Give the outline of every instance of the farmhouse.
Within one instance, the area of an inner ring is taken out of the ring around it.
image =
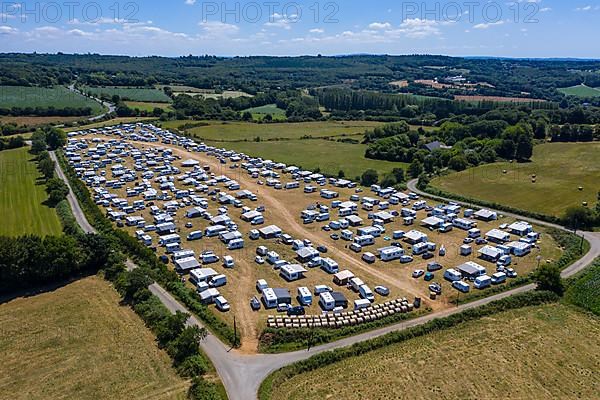
[[[475,218],[480,220],[487,221],[492,221],[497,219],[497,214],[496,212],[485,209],[481,209],[473,214]]]
[[[281,267],[280,275],[289,282],[301,279],[307,271],[307,270],[300,265],[296,264],[285,265],[285,266]]]
[[[272,225],[259,229],[259,231],[261,238],[266,239],[272,239],[281,236],[282,232],[280,228],[275,225]]]
[[[501,230],[497,229],[492,229],[486,233],[486,238],[490,241],[497,243],[505,243],[509,241],[510,239],[510,234]]]

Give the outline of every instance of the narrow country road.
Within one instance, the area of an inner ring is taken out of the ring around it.
[[[103,106],[109,109],[108,110],[108,111],[100,115],[88,118],[88,121],[91,122],[97,121],[103,118],[107,115],[112,113],[116,111],[116,106],[113,104],[94,97],[89,97],[93,100],[99,103]],[[82,92],[75,88],[74,84],[72,84],[68,86],[69,90],[79,94],[84,95]]]
[[[308,351],[298,351],[289,353],[269,355],[267,354],[243,355],[227,347],[215,335],[210,335],[200,343],[201,347],[213,363],[225,387],[230,400],[252,400],[257,398],[257,391],[262,381],[272,372],[282,367],[298,361],[306,359],[316,354],[326,351],[348,346],[393,332],[420,325],[437,318],[441,318],[490,303],[490,302],[535,289],[535,285],[531,284],[458,306],[457,307],[436,312],[411,320],[398,323],[326,344],[312,348]],[[590,251],[584,256],[562,272],[562,277],[568,277],[580,271],[592,263],[595,258],[600,256],[600,233],[581,232],[590,243]],[[171,312],[181,311],[190,312],[159,285],[154,282],[149,288]],[[76,219],[85,232],[94,232],[78,204],[71,190],[68,199]],[[502,213],[541,225],[562,228],[556,225],[534,220],[509,213]],[[417,190],[414,186],[415,181],[411,181],[408,188],[416,193],[446,201],[451,200],[428,195]],[[191,316],[187,323],[191,325],[204,326],[196,317]],[[57,162],[57,174],[68,184],[63,172]],[[135,264],[128,260],[127,265],[128,269],[135,269]],[[56,161],[55,153],[51,153],[51,157]]]

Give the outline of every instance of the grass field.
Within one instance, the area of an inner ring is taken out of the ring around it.
[[[75,108],[91,107],[93,113],[98,114],[103,111],[103,107],[97,102],[79,94],[71,91],[64,87],[58,86],[51,88],[12,86],[0,86],[0,107],[8,108],[17,107],[33,107],[53,107],[60,109],[68,107]]]
[[[163,91],[153,88],[140,88],[118,87],[95,87],[85,86],[81,88],[82,92],[86,93],[90,92],[96,96],[102,96],[100,95],[110,96],[117,95],[121,97],[121,99],[125,100],[141,102],[159,102],[168,103],[172,101]]]
[[[353,179],[368,169],[373,169],[379,172],[380,176],[390,172],[393,168],[398,167],[406,168],[408,164],[376,160],[371,160],[364,157],[366,145],[360,144],[352,144],[320,139],[312,140],[294,140],[259,142],[233,142],[227,143],[206,141],[207,144],[226,148],[253,156],[299,166],[303,168],[314,170],[319,167],[322,172],[337,175],[339,170],[343,170],[346,177]]]
[[[388,399],[392,398],[423,399],[441,398],[446,399],[537,399],[541,398],[584,399],[597,398],[600,388],[597,372],[600,361],[600,319],[568,306],[553,304],[509,311],[442,331],[396,344],[313,371],[289,379],[273,391],[271,399],[347,399]]]
[[[228,98],[247,97],[251,97],[253,96],[242,91],[228,90],[220,91],[218,92],[214,90],[210,89],[202,89],[189,86],[175,85],[171,85],[169,86],[175,95],[182,94],[186,94],[192,96],[201,96],[206,99],[209,98],[218,99],[223,98],[227,99]],[[158,85],[157,88],[161,90],[168,85]]]
[[[504,162],[484,165],[461,172],[437,178],[432,181],[432,186],[451,192],[479,199],[496,202],[526,210],[560,216],[568,206],[579,205],[586,200],[591,208],[596,202],[597,193],[600,188],[598,178],[600,174],[600,143],[549,143],[535,147],[531,163],[520,164]],[[535,173],[537,182],[532,183],[531,177]],[[577,190],[579,186],[583,187],[582,191]]]
[[[259,120],[263,119],[265,115],[270,114],[274,120],[285,120],[286,118],[285,110],[279,108],[274,104],[271,104],[252,108],[250,108],[242,111],[245,112],[250,112],[255,120]]]
[[[176,129],[185,124],[203,124],[186,131],[204,140],[227,141],[251,141],[258,137],[263,141],[278,139],[297,139],[310,136],[314,137],[351,136],[355,139],[361,140],[365,130],[381,125],[381,123],[364,121],[339,121],[288,123],[278,123],[260,124],[248,122],[193,121],[189,120],[183,121],[179,120],[161,123],[162,126],[168,129]]]
[[[0,151],[0,213],[2,220],[0,227],[0,234],[14,236],[26,234],[53,235],[60,234],[62,230],[56,211],[42,204],[47,198],[45,186],[36,182],[41,175],[38,171],[32,155],[28,153],[29,147],[24,147],[17,149]]]
[[[73,122],[81,120],[87,117],[70,117],[52,116],[48,117],[34,116],[20,116],[16,117],[10,116],[2,116],[0,119],[0,123],[5,124],[15,124],[18,126],[22,126],[24,125],[32,127],[40,126],[50,124],[60,124]]]
[[[155,108],[159,108],[165,110],[171,109],[170,103],[151,102],[129,101],[124,102],[129,108],[134,109],[139,109],[140,111],[153,112]]]
[[[97,277],[89,277],[53,291],[27,298],[19,298],[0,305],[0,322],[3,330],[0,345],[2,360],[0,367],[0,398],[16,400],[49,399],[184,399],[188,383],[178,377],[167,354],[156,346],[154,335],[144,326],[143,321],[128,307],[119,305],[119,296],[105,281]]]
[[[560,92],[566,95],[572,96],[583,97],[600,97],[600,89],[591,87],[584,85],[571,86],[573,87],[562,88],[556,89]]]

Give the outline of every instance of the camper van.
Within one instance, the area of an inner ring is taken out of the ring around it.
[[[362,255],[362,260],[370,264],[370,263],[374,263],[376,260],[376,256],[373,254],[369,252],[367,252]]]
[[[223,286],[227,284],[227,279],[225,275],[216,275],[210,280],[209,285],[209,286],[214,288]]]
[[[466,282],[460,281],[455,281],[453,282],[452,283],[452,287],[464,293],[468,293],[470,289],[470,287]]]
[[[214,263],[219,261],[219,257],[213,253],[212,252],[208,252],[201,255],[201,260],[203,264],[209,264]]]
[[[361,298],[371,301],[369,302],[374,302],[375,299],[373,293],[370,288],[366,285],[365,286],[364,284],[359,287],[359,293],[361,297]]]
[[[354,310],[356,311],[362,309],[367,308],[371,306],[371,301],[370,301],[366,299],[359,299],[354,301]]]
[[[491,286],[492,280],[489,276],[485,275],[484,275],[477,277],[474,282],[474,287],[478,289],[483,289],[488,287]]]
[[[237,239],[230,241],[227,247],[230,250],[240,249],[244,247],[244,240],[242,239]]]
[[[223,266],[226,268],[233,268],[235,265],[234,258],[228,255],[223,257]]]
[[[323,310],[328,311],[332,311],[335,307],[335,301],[333,297],[330,292],[323,292],[319,294],[319,304]]]
[[[454,269],[449,269],[445,271],[444,276],[445,279],[451,282],[458,281],[462,279],[462,277],[461,273]]]
[[[297,290],[297,296],[299,303],[306,306],[310,306],[312,303],[312,295],[310,291],[307,287],[299,287]]]
[[[201,231],[193,231],[188,234],[187,239],[189,241],[197,240],[202,238],[203,236],[203,232]]]
[[[496,272],[498,273],[494,273],[491,278],[491,283],[494,284],[500,284],[506,281],[507,277],[506,273],[502,272]]]
[[[181,247],[180,243],[170,243],[165,246],[167,255],[168,254],[171,254],[177,251],[181,251]]]
[[[358,236],[354,238],[354,243],[360,245],[361,247],[371,245],[373,245],[375,241],[374,237],[371,235],[364,235],[362,236]]]

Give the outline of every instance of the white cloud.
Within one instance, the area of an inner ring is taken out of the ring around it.
[[[7,35],[15,33],[16,33],[19,31],[15,28],[14,28],[7,26],[0,26],[0,35]]]
[[[291,24],[297,22],[299,17],[295,14],[286,15],[275,13],[270,16],[269,21],[264,24],[263,26],[280,28],[288,30],[292,29],[291,28]]]
[[[502,21],[496,21],[498,22],[482,23],[478,24],[472,27],[475,29],[487,29],[491,27],[496,26],[502,25],[506,22]]]
[[[547,12],[552,11],[552,8],[548,7],[543,7],[545,8],[542,8],[538,11],[543,12]]]
[[[404,33],[407,37],[412,38],[423,38],[429,36],[436,35],[440,34],[439,24],[437,21],[417,18],[412,19],[407,19],[400,24],[401,29],[399,31],[400,33]]]
[[[194,5],[196,2],[196,0],[185,0],[185,4],[188,5]]]
[[[321,34],[325,32],[324,30],[319,28],[314,28],[316,29],[310,29],[309,31],[310,33]]]
[[[226,36],[233,35],[239,32],[239,27],[235,25],[221,22],[219,21],[208,21],[199,23],[199,26],[201,26],[205,34],[212,36]]]
[[[367,26],[371,29],[378,30],[386,29],[390,29],[391,28],[391,24],[387,22],[383,23],[379,22],[374,22],[370,24]]]

